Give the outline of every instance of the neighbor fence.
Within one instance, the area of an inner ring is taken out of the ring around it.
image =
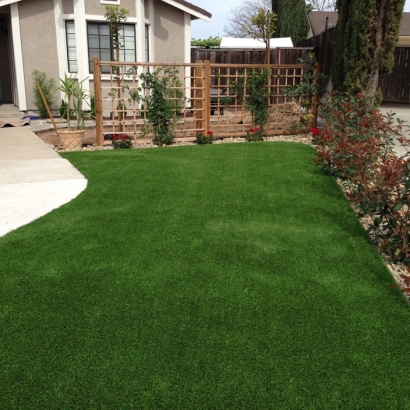
[[[209,60],[213,64],[263,64],[265,60],[265,49],[250,49],[208,48],[201,48],[191,47],[191,62],[194,63],[199,60]],[[304,47],[280,48],[270,49],[270,64],[278,65],[285,64],[299,64],[299,59],[314,51],[314,47]]]
[[[306,113],[301,108],[297,98],[284,95],[289,87],[300,84],[303,74],[303,68],[300,64],[278,65],[258,65],[212,64],[208,61],[200,61],[190,64],[176,64],[132,63],[104,62],[93,59],[94,78],[97,144],[102,146],[106,137],[113,134],[126,134],[135,139],[153,139],[155,123],[149,110],[156,110],[155,105],[151,106],[146,102],[162,93],[164,98],[173,101],[174,113],[169,125],[176,141],[194,141],[197,135],[212,132],[214,138],[245,137],[250,128],[257,125],[247,107],[247,101],[250,96],[247,81],[254,74],[268,71],[268,79],[263,87],[269,106],[269,120],[263,131],[265,135],[277,135],[295,133],[295,126]],[[176,74],[171,83],[162,81],[171,68]],[[316,105],[314,101],[312,114],[309,126],[316,126]],[[147,86],[147,77],[159,80]],[[166,83],[168,87],[166,93],[160,85]]]
[[[391,73],[380,81],[380,86],[382,93],[382,102],[386,102],[410,103],[410,47],[400,46],[402,47],[395,47],[394,54],[394,65]],[[329,91],[331,90],[331,75],[333,66],[334,52],[334,47],[337,37],[337,29],[332,27],[320,34],[303,41],[302,45],[306,47],[313,47],[322,72],[327,76],[327,81],[324,81],[322,85]]]

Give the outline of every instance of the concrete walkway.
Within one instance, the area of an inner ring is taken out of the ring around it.
[[[77,197],[87,187],[87,181],[81,173],[72,166],[70,162],[64,159],[34,134],[32,130],[51,129],[52,125],[45,120],[31,121],[30,126],[0,128],[0,237],[44,215]],[[396,117],[406,121],[410,126],[410,105],[402,104],[383,104],[380,109],[384,113],[392,111],[396,113]],[[12,104],[2,104],[0,108],[0,120],[9,119],[20,119],[25,115]],[[405,154],[405,150],[397,145],[396,154],[401,155]]]
[[[405,124],[410,126],[410,104],[383,103],[380,107],[380,111],[384,114],[390,113],[391,112],[396,114],[395,117],[407,122]],[[406,151],[404,147],[402,147],[398,141],[395,141],[395,147],[396,145],[395,154],[398,156],[402,156],[406,154]],[[409,133],[406,134],[409,136]]]
[[[33,133],[28,126],[23,127],[10,127],[0,128],[0,236],[3,236],[9,232],[34,220],[44,215],[77,197],[87,187],[87,181],[82,174]],[[20,118],[24,115],[15,107],[3,104],[0,108],[0,118]]]

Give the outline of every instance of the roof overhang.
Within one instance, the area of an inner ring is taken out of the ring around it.
[[[189,14],[194,18],[197,18],[206,21],[206,22],[210,22],[212,15],[205,10],[202,9],[194,5],[183,0],[161,0],[164,2]]]
[[[0,0],[0,7],[15,3],[19,2],[20,1],[22,0]]]

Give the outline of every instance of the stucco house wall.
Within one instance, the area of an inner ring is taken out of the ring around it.
[[[185,37],[185,13],[163,2],[156,0],[155,2],[154,17],[154,35],[155,61],[160,61],[166,63],[184,63]],[[180,46],[184,44],[184,48]]]
[[[73,0],[62,0],[62,10],[64,14],[72,14],[74,13],[74,9]]]
[[[109,2],[103,3],[99,0],[87,0],[85,3],[85,13],[88,15],[99,15],[103,16],[105,13],[105,6],[110,5]],[[136,7],[136,0],[121,0],[119,7],[129,10],[129,18],[135,18],[137,14]],[[115,3],[110,4],[115,6]]]
[[[19,2],[18,6],[20,19],[20,27],[21,43],[23,58],[25,89],[28,109],[34,108],[33,79],[31,74],[34,69],[46,72],[49,78],[53,78],[58,82],[59,73],[57,47],[57,41],[55,28],[54,7],[53,0],[40,0],[34,1]],[[50,28],[45,31],[45,27]]]
[[[9,40],[0,42],[0,55],[7,56],[7,66],[11,68],[12,73],[8,76],[12,92],[12,102],[23,111],[34,108],[33,81],[31,73],[35,69],[46,72],[47,76],[57,81],[69,72],[67,41],[67,20],[75,32],[75,38],[70,37],[72,44],[70,50],[75,49],[77,57],[77,79],[84,80],[83,85],[85,89],[92,90],[93,76],[90,72],[87,28],[90,23],[106,23],[104,17],[106,4],[114,5],[115,1],[99,0],[0,0],[0,13],[5,12],[10,22]],[[191,21],[198,18],[209,22],[212,14],[184,0],[121,0],[116,4],[131,11],[125,23],[135,27],[135,50],[137,62],[180,63],[190,63]],[[146,47],[146,35],[148,31],[149,53],[147,58]],[[61,92],[57,97],[57,101],[61,100]]]

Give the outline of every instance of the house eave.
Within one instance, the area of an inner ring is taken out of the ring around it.
[[[212,15],[204,10],[204,12],[195,9],[188,6],[189,2],[188,4],[183,4],[177,1],[173,0],[161,0],[164,2],[189,14],[191,15],[191,18],[197,18],[206,21],[206,22],[210,22]]]
[[[8,5],[19,2],[20,1],[22,0],[0,0],[0,7]]]

